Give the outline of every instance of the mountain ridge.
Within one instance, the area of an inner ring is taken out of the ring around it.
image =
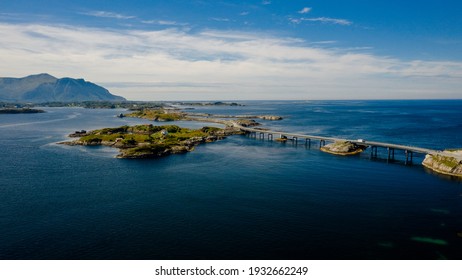
[[[0,101],[7,102],[51,102],[58,101],[65,102],[88,101],[123,101],[127,99],[111,94],[108,90],[103,87],[85,80],[81,78],[77,79],[67,77],[63,78],[58,78],[46,73],[41,73],[20,78],[0,77]]]

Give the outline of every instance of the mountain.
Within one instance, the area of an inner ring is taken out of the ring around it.
[[[125,98],[113,95],[106,89],[93,83],[81,79],[65,78],[59,79],[47,74],[30,75],[23,78],[0,78],[0,101],[7,102],[49,102],[58,101],[62,102],[85,101],[123,101]]]

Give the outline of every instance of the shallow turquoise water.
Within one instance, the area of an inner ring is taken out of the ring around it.
[[[340,157],[319,152],[315,143],[312,148],[251,139],[244,136],[232,136],[222,141],[197,147],[194,152],[155,160],[122,160],[113,158],[118,152],[109,148],[70,147],[55,145],[73,131],[148,122],[144,120],[113,117],[121,110],[90,110],[78,108],[47,108],[48,113],[29,115],[0,115],[0,141],[2,165],[0,169],[0,258],[5,259],[435,259],[439,258],[462,259],[462,238],[457,235],[462,231],[462,185],[460,181],[432,174],[419,164],[423,157],[416,157],[413,166],[403,166],[404,155],[397,153],[398,162],[387,164],[383,159],[370,159],[367,151],[360,156]],[[281,122],[262,121],[266,127],[285,131],[382,141],[439,149],[462,147],[462,101],[346,101],[282,102],[267,101],[263,102],[246,102],[244,107],[196,107],[195,112],[242,114],[275,114],[285,116]],[[203,124],[184,124],[199,127]]]

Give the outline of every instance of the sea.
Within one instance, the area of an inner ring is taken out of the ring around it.
[[[0,115],[0,259],[63,259],[118,260],[233,259],[382,260],[433,259],[462,259],[462,181],[457,178],[436,174],[420,165],[425,155],[414,154],[412,164],[405,164],[404,151],[395,151],[395,161],[387,161],[386,149],[378,147],[378,157],[371,156],[369,149],[357,156],[338,156],[321,152],[317,140],[306,146],[304,141],[280,143],[242,135],[230,136],[221,141],[199,145],[190,153],[154,159],[116,159],[117,149],[106,147],[65,146],[56,143],[70,139],[66,136],[75,131],[149,123],[164,125],[141,119],[114,117],[125,109],[87,109],[75,108],[43,108],[47,113]],[[372,140],[435,149],[462,148],[462,100],[388,100],[384,101],[241,101],[242,106],[185,106],[188,112],[235,115],[276,115],[284,117],[280,121],[258,120],[263,127],[278,131],[352,139]],[[180,121],[174,123],[185,127],[220,126],[216,124]]]

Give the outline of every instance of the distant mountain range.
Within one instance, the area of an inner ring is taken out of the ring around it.
[[[86,101],[123,101],[126,99],[119,96],[113,95],[106,89],[93,83],[81,79],[65,78],[59,79],[48,74],[38,74],[29,76],[22,78],[0,78],[0,101],[7,102],[32,102],[36,103],[45,102],[52,102],[56,101],[63,102]]]

